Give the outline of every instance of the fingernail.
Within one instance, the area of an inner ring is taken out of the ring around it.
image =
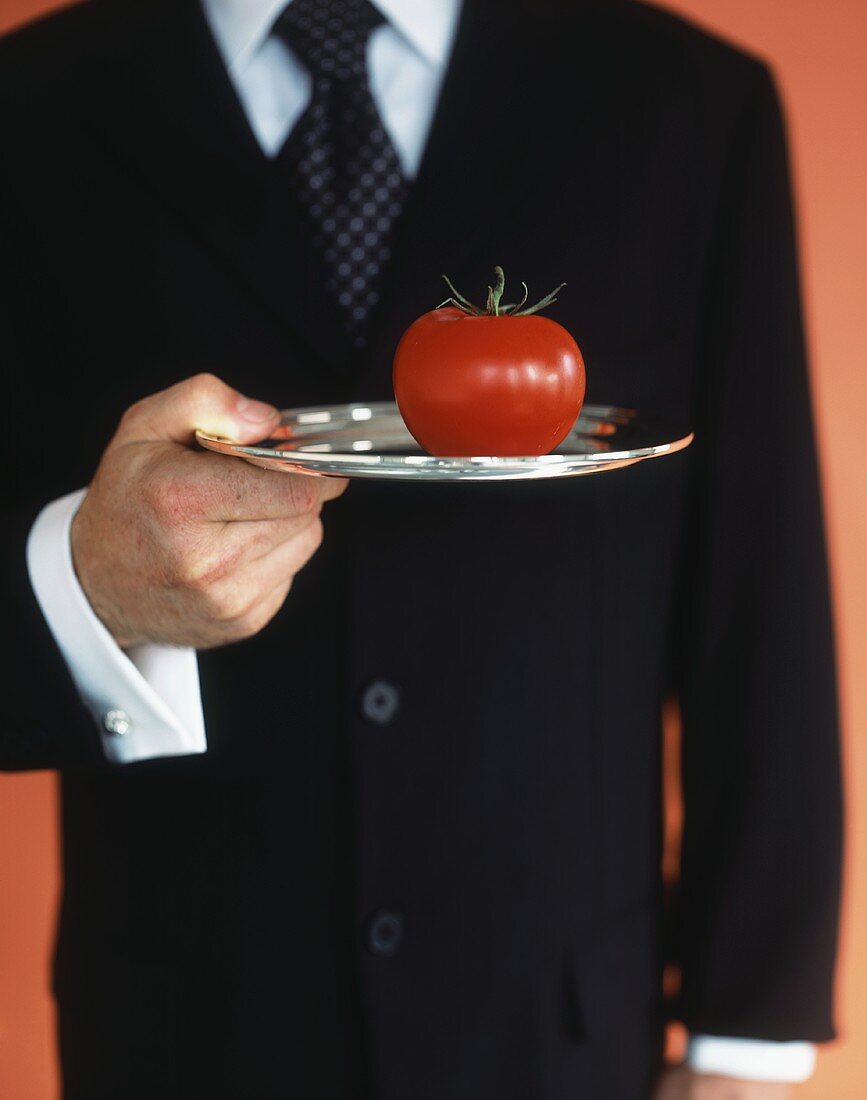
[[[263,402],[244,397],[239,397],[237,404],[237,411],[243,418],[254,423],[260,423],[274,418],[277,412],[274,406]]]

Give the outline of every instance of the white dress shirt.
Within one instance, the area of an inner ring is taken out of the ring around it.
[[[50,503],[35,521],[26,546],[29,575],[37,599],[83,699],[98,724],[106,757],[119,764],[163,756],[188,755],[207,751],[195,650],[154,645],[121,650],[93,611],[75,575],[70,546],[70,524],[86,492],[82,490]],[[372,95],[408,178],[416,176],[456,31],[460,0],[373,0],[387,20],[370,35],[367,58]],[[269,33],[286,0],[202,0],[206,17],[254,134],[266,155],[275,156],[310,101],[310,76],[283,41]],[[756,1080],[801,1081],[812,1075],[816,1053],[812,1044],[692,1036],[686,1058],[694,1070]]]

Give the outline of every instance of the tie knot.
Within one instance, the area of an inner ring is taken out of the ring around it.
[[[368,0],[292,0],[275,23],[274,31],[284,39],[313,76],[322,76],[339,80],[366,76],[365,63],[366,44],[372,31],[386,19]]]

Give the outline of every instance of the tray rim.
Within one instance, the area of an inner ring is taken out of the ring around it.
[[[643,415],[631,407],[588,403],[583,407],[577,421],[614,421],[625,427],[634,422],[658,425],[676,438],[638,448],[574,454],[549,454],[541,456],[436,456],[425,454],[378,453],[370,451],[340,452],[303,452],[234,443],[231,439],[196,429],[195,438],[199,445],[213,452],[244,459],[272,468],[311,475],[391,480],[467,481],[537,479],[595,473],[621,468],[648,459],[676,453],[688,447],[694,440],[694,431],[667,425],[664,418]],[[281,414],[281,424],[301,426],[303,434],[314,435],[330,423],[346,427],[370,423],[378,415],[401,416],[395,402],[378,401],[309,406],[285,409]]]

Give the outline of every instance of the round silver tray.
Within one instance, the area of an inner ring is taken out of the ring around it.
[[[198,430],[197,442],[212,451],[244,459],[258,466],[297,473],[355,478],[429,481],[469,481],[535,479],[602,473],[676,452],[688,446],[694,437],[690,430],[641,415],[633,410],[609,406],[585,405],[571,432],[554,452],[540,457],[434,457],[423,452],[409,433],[394,402],[369,403],[289,409],[283,413],[281,423],[269,439],[248,447]]]

